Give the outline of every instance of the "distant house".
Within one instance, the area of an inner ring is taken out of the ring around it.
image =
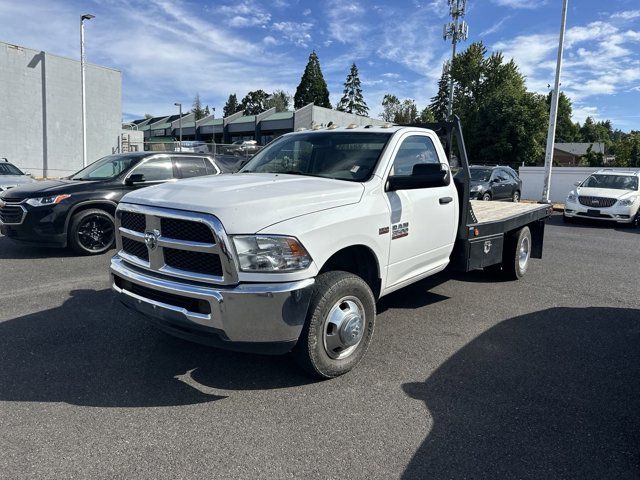
[[[588,143],[555,143],[554,153],[553,158],[554,164],[561,166],[566,166],[570,167],[579,165],[580,157],[586,155],[589,148],[589,146],[594,153],[600,153],[604,154],[605,150],[605,145],[601,142],[596,142]]]

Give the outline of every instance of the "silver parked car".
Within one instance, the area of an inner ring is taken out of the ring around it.
[[[4,191],[22,184],[30,183],[36,181],[28,174],[23,172],[5,158],[2,158],[0,162],[0,192]]]

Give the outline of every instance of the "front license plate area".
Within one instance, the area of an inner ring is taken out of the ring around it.
[[[601,214],[600,210],[590,209],[589,210],[588,208],[587,213],[590,216],[599,217]]]

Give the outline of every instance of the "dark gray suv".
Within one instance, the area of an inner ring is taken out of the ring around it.
[[[510,200],[514,202],[519,202],[521,197],[522,187],[522,183],[516,171],[510,167],[504,166],[470,166],[471,177],[470,182],[470,198],[488,201],[493,200]]]

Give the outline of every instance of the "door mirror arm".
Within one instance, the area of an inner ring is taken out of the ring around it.
[[[145,179],[144,174],[132,174],[125,180],[125,184],[128,185],[132,185],[141,183],[145,183]]]

